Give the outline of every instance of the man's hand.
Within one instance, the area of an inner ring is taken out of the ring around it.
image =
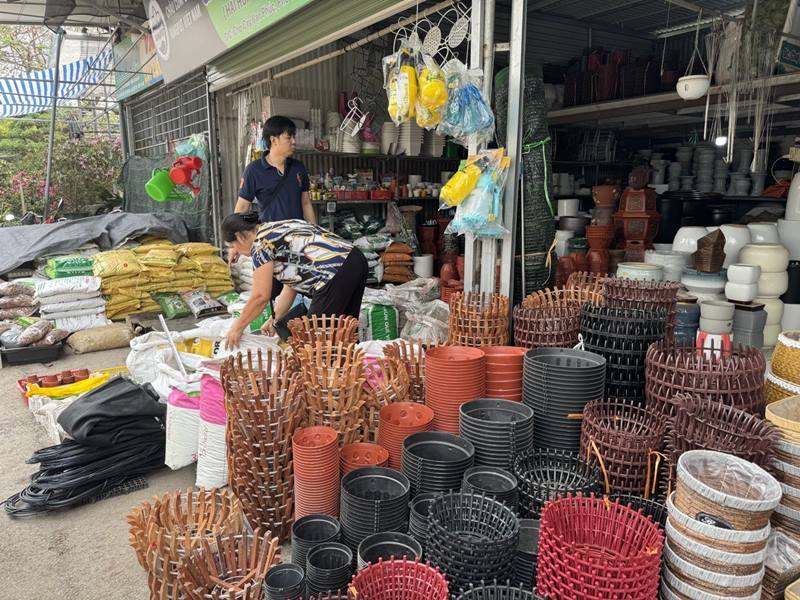
[[[266,322],[262,326],[260,330],[263,335],[273,336],[276,335],[276,331],[274,327],[274,320],[275,319],[271,318]]]

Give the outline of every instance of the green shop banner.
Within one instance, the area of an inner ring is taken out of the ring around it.
[[[205,64],[222,53],[290,15],[314,0],[145,0],[150,27],[165,81],[169,83]]]

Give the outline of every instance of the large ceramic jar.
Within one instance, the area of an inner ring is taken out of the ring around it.
[[[760,265],[762,273],[774,273],[784,271],[788,268],[789,258],[789,252],[782,245],[775,243],[752,243],[743,247],[739,254],[739,262],[754,265]]]
[[[725,237],[725,243],[724,247],[725,257],[723,268],[728,268],[728,266],[737,262],[740,252],[743,247],[751,242],[751,235],[748,226],[731,224],[724,224],[719,227]]]
[[[783,219],[778,219],[778,230],[781,244],[786,247],[789,252],[791,260],[800,260],[800,222]]]
[[[621,262],[617,267],[616,273],[617,277],[635,280],[645,280],[662,281],[663,277],[664,269],[662,265],[637,262]]]
[[[750,231],[751,241],[755,243],[779,243],[779,236],[776,223],[763,222],[761,223],[749,223],[747,226]]]
[[[766,325],[780,325],[783,316],[784,306],[783,302],[777,298],[757,297],[754,301],[758,303],[764,304],[764,309],[767,314],[767,318]]]
[[[673,240],[672,249],[674,251],[691,254],[697,251],[697,240],[709,234],[705,227],[697,226],[684,226],[677,231]]]

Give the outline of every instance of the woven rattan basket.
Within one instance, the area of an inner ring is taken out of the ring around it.
[[[292,319],[287,325],[291,333],[288,344],[296,351],[305,344],[313,345],[319,342],[338,344],[338,343],[353,344],[358,343],[358,334],[359,320],[347,315],[338,315],[334,316],[324,315],[313,315]]]
[[[743,576],[752,575],[761,571],[766,553],[766,548],[750,553],[739,553],[720,550],[697,541],[679,531],[671,522],[666,522],[665,531],[670,547],[677,556],[705,570],[720,573]]]
[[[453,294],[449,302],[450,309],[448,343],[453,345],[473,347],[506,345],[508,341],[509,319],[509,297],[498,294],[480,294],[469,292]]]
[[[793,330],[791,331],[785,331],[780,334],[772,356],[771,370],[774,375],[783,380],[796,385],[800,385],[800,330]]]
[[[678,461],[675,505],[683,514],[694,515],[703,514],[705,519],[738,530],[758,530],[768,524],[773,511],[782,498],[780,484],[768,473],[758,466],[733,456],[714,451],[694,450],[683,454]]]
[[[565,287],[569,289],[580,289],[581,293],[602,302],[602,294],[604,283],[609,278],[608,275],[592,273],[585,271],[578,271],[570,274]]]
[[[748,596],[759,592],[764,574],[763,565],[755,574],[745,575],[737,575],[727,574],[710,571],[682,558],[673,549],[668,541],[664,546],[664,570],[691,586],[696,590],[725,597]]]
[[[772,371],[768,371],[766,375],[766,380],[764,386],[764,393],[765,403],[768,405],[792,396],[800,395],[800,386],[792,383],[779,377]]]
[[[514,342],[516,346],[528,348],[553,347],[573,347],[578,341],[581,320],[580,306],[573,302],[567,302],[563,304],[530,306],[521,303],[513,309],[514,335]]]
[[[792,444],[800,444],[800,395],[793,395],[769,404],[766,409],[766,419],[779,428],[785,442]],[[790,457],[786,462],[796,462],[800,466],[800,448],[796,449],[791,446],[784,445],[778,449],[785,454],[794,454],[798,456],[794,461]]]

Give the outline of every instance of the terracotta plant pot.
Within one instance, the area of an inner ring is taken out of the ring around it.
[[[618,186],[614,185],[601,185],[592,187],[592,195],[596,205],[599,207],[611,207],[615,206],[620,194],[620,190]]]
[[[607,273],[609,270],[610,255],[608,249],[597,249],[593,248],[587,253],[588,267],[589,273],[603,274]]]

